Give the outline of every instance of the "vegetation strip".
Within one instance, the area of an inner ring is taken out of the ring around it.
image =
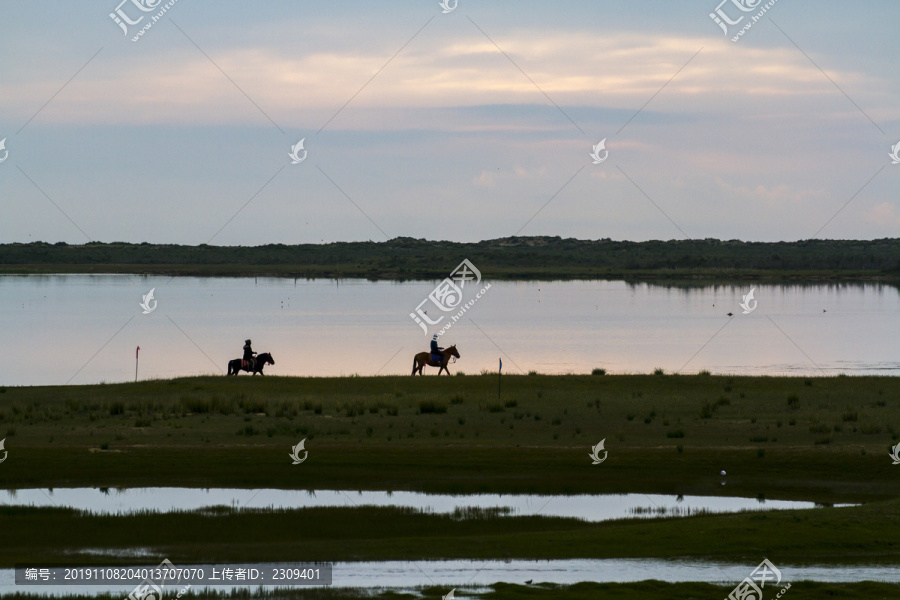
[[[502,517],[474,513],[464,519],[391,508],[329,508],[277,511],[224,509],[204,512],[75,517],[66,509],[7,507],[0,510],[0,529],[5,532],[0,563],[73,559],[81,548],[148,548],[175,561],[244,560],[366,560],[435,558],[712,557],[756,564],[762,555],[780,563],[843,564],[897,560],[900,484],[887,451],[898,438],[900,377],[799,378],[659,375],[507,376],[498,401],[495,374],[448,377],[250,378],[204,377],[110,385],[0,388],[0,421],[8,458],[0,467],[1,487],[160,486],[423,491],[453,493],[651,493],[812,500],[820,503],[867,502],[857,507],[594,523],[547,517]],[[303,438],[309,458],[294,466],[288,452]],[[609,457],[594,466],[588,452],[603,438]]]
[[[434,514],[406,508],[384,507],[338,507],[283,510],[218,508],[160,513],[148,511],[124,515],[94,515],[63,508],[0,507],[0,525],[3,529],[5,545],[0,548],[0,566],[10,567],[16,562],[54,562],[100,564],[128,562],[141,565],[147,558],[116,559],[114,549],[146,548],[177,563],[220,562],[277,562],[289,557],[296,561],[353,561],[467,559],[666,558],[751,562],[764,555],[779,564],[832,564],[895,563],[900,557],[900,501],[896,500],[855,507],[741,513],[657,519],[634,519],[593,523],[568,518],[533,516],[522,517],[500,516],[492,510],[469,510],[454,514]],[[80,552],[84,548],[114,550],[110,556]]]
[[[443,377],[257,378],[205,377],[111,385],[0,388],[0,433],[10,457],[0,466],[1,487],[123,487],[160,486],[319,489],[412,490],[449,493],[652,493],[698,495],[730,495],[837,503],[874,501],[900,497],[900,484],[888,453],[900,426],[900,377],[803,378],[645,375],[619,376],[505,376],[503,397],[497,400],[496,375]],[[290,448],[305,438],[309,458],[301,465],[291,465]],[[592,465],[588,453],[603,438],[610,457],[601,465]]]

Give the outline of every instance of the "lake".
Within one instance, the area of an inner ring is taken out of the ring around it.
[[[428,318],[442,322],[423,331],[410,316],[435,287],[435,282],[386,282],[251,278],[144,277],[124,275],[0,275],[0,326],[4,355],[22,357],[19,361],[0,360],[0,385],[77,384],[134,381],[136,348],[140,346],[139,375],[142,379],[225,373],[228,360],[239,357],[244,339],[252,338],[255,351],[272,353],[277,364],[265,368],[272,375],[313,376],[409,374],[414,353],[428,349],[429,339],[455,315],[431,308]],[[616,281],[570,281],[566,282],[496,282],[476,301],[471,282],[463,299],[473,303],[441,338],[442,345],[457,344],[462,357],[449,369],[473,374],[496,370],[502,356],[504,373],[587,373],[598,367],[613,373],[646,373],[654,370],[761,375],[897,375],[900,371],[900,295],[896,286],[876,283],[764,284],[682,286]],[[756,289],[747,314],[740,305],[752,288]],[[149,314],[139,304],[152,288]]]
[[[651,495],[645,494],[548,496],[540,495],[453,495],[410,492],[321,490],[153,488],[80,488],[34,489],[0,491],[0,505],[19,505],[69,507],[104,514],[152,511],[192,510],[218,505],[246,508],[274,507],[281,508],[344,506],[387,506],[410,507],[446,513],[465,507],[510,507],[510,514],[572,517],[598,522],[612,519],[691,515],[699,512],[724,513],[748,510],[814,509],[814,503],[732,497]],[[693,581],[736,584],[756,567],[709,560],[618,559],[562,559],[558,560],[454,560],[339,562],[334,564],[333,586],[339,587],[415,589],[420,586],[434,585],[460,588],[457,595],[465,598],[467,586],[471,591],[496,582],[523,583],[527,580],[567,584],[583,581],[606,582],[642,581],[651,578],[669,582]],[[786,582],[805,579],[830,582],[847,582],[864,580],[900,582],[900,567],[891,565],[809,566],[779,565]],[[87,585],[81,586],[15,586],[13,569],[0,569],[0,595],[20,591],[66,596],[81,593],[128,593],[132,586]],[[154,566],[162,559],[153,548],[136,546],[128,549],[92,548],[71,549],[73,558],[85,554],[108,559],[111,564],[124,557],[147,559],[147,566]],[[218,590],[232,590],[240,585],[209,586]]]

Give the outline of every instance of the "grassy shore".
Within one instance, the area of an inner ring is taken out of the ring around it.
[[[340,507],[281,510],[220,508],[164,513],[150,512],[121,515],[94,515],[63,508],[0,507],[4,544],[0,549],[0,566],[12,566],[15,562],[109,564],[112,556],[116,563],[146,564],[147,557],[121,558],[120,550],[143,547],[178,564],[255,562],[304,561],[346,561],[466,559],[671,558],[756,564],[765,556],[779,564],[823,564],[896,563],[900,557],[900,500],[847,507],[587,523],[578,519],[536,516],[518,517],[497,515],[495,510],[471,510],[453,514],[435,514],[394,507]],[[98,555],[92,549],[103,549],[109,555]]]
[[[898,438],[900,377],[785,378],[709,376],[504,376],[503,395],[498,400],[495,375],[442,377],[258,378],[207,377],[96,386],[0,388],[0,432],[10,456],[0,466],[0,488],[22,488],[167,486],[419,491],[457,493],[644,493],[717,495],[810,500],[822,503],[866,503],[855,507],[590,524],[571,519],[470,514],[455,517],[388,508],[357,507],[271,511],[226,509],[183,513],[89,516],[61,508],[3,508],[0,517],[5,542],[0,551],[0,565],[29,560],[99,561],[81,549],[149,547],[174,561],[353,560],[448,558],[684,557],[757,562],[763,554],[779,562],[832,564],[898,560],[900,483],[887,451]],[[309,459],[291,466],[290,447],[305,437]],[[593,466],[587,453],[604,438],[609,458]]]
[[[872,501],[900,497],[900,483],[886,453],[900,436],[900,378],[880,377],[799,378],[647,375],[641,376],[504,376],[503,396],[498,400],[496,375],[443,377],[255,378],[204,377],[114,385],[0,388],[0,433],[11,456],[0,468],[0,487],[151,486],[401,489],[440,492],[572,493],[625,492],[744,495],[836,502]],[[286,459],[291,446],[304,437],[311,457],[299,468]],[[587,452],[603,438],[610,456],[602,466],[592,466]],[[718,475],[723,468],[729,473],[725,489]]]
[[[820,269],[814,270],[789,269],[681,268],[644,269],[555,267],[537,266],[523,266],[489,270],[491,281],[546,281],[597,280],[672,283],[676,285],[698,285],[729,282],[786,283],[880,282],[891,285],[900,285],[900,276],[877,270]],[[455,265],[450,265],[443,273],[433,268],[410,270],[375,269],[356,264],[320,265],[259,265],[242,263],[217,265],[189,264],[71,263],[36,263],[0,264],[0,275],[113,274],[144,276],[211,277],[262,277],[308,279],[363,279],[374,281],[438,280],[446,276]]]

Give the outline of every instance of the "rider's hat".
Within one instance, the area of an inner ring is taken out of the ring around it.
[[[248,340],[245,340],[246,345],[247,344],[251,344],[251,340],[250,339],[246,339]]]
[[[433,339],[436,340],[438,339],[438,334],[434,334]]]

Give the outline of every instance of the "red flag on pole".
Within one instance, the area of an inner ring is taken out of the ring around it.
[[[141,347],[137,346],[136,353],[136,359],[138,358],[138,354],[140,350],[140,348]]]

